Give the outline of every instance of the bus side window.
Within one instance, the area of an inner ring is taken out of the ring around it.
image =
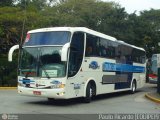
[[[86,56],[88,56],[92,55],[93,50],[91,46],[88,46],[86,49]]]
[[[85,56],[88,57],[95,56],[93,57],[98,56],[99,56],[99,38],[96,36],[92,36],[94,35],[87,34],[86,39],[86,47]]]

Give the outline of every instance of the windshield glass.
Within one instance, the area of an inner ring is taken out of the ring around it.
[[[157,65],[157,60],[152,60],[152,61],[151,65],[152,63],[151,69],[153,73],[153,74],[157,74],[157,68],[158,70]]]
[[[36,71],[37,63],[38,53],[38,49],[36,48],[23,48],[21,54],[20,65],[20,69],[19,69],[22,76],[26,76],[26,77],[30,76],[34,77],[32,76],[37,76],[37,69]]]
[[[66,63],[61,61],[61,51],[62,47],[38,47],[34,48],[23,48],[22,53],[21,51],[20,68],[20,75],[22,76],[29,77],[38,77],[51,78],[64,77],[66,72]]]
[[[45,76],[52,77],[64,77],[65,75],[65,63],[63,62],[61,62],[61,47],[42,47],[40,50],[40,56],[39,60],[40,66],[40,76],[43,77],[47,77]]]
[[[51,32],[44,32],[32,33],[28,33],[25,40],[24,45],[24,46],[28,46],[41,45],[63,45],[68,42],[69,42],[70,38],[70,34],[71,34],[70,32],[60,31],[56,32],[58,31],[53,31]]]

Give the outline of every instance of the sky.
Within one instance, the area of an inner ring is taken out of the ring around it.
[[[117,3],[117,2],[123,7],[125,7],[126,12],[129,13],[129,14],[134,12],[135,10],[138,15],[139,11],[148,10],[152,9],[150,8],[156,9],[160,9],[160,0],[102,0],[105,1],[113,1]]]

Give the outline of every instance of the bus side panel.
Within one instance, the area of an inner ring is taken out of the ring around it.
[[[146,79],[146,64],[141,64],[135,63],[132,65],[136,66],[140,66],[145,68],[144,71],[142,71],[138,73],[133,73],[133,79],[135,79],[137,83],[137,88],[142,88],[144,86]]]

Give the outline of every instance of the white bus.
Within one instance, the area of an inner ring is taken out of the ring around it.
[[[158,73],[158,56],[160,56],[160,54],[153,54],[151,60],[151,69],[149,75],[149,83],[157,84],[157,80],[158,76],[157,77]]]
[[[23,95],[45,97],[49,100],[54,99],[67,99],[72,98],[83,97],[85,102],[90,102],[93,97],[100,94],[123,91],[131,91],[133,94],[137,88],[141,88],[145,82],[145,73],[146,69],[145,50],[141,48],[128,44],[122,41],[119,41],[115,38],[95,31],[84,27],[54,27],[52,28],[47,28],[32,30],[27,33],[27,36],[23,45],[21,49],[18,44],[12,47],[9,52],[9,61],[12,61],[12,52],[16,49],[20,48],[19,67],[18,86],[18,93]]]

